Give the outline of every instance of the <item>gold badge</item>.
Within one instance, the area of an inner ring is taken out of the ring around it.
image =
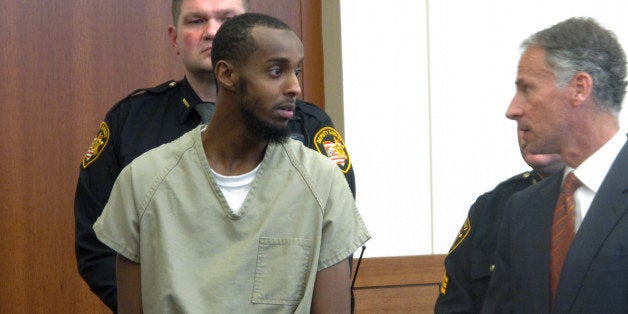
[[[314,137],[314,143],[318,152],[328,157],[337,164],[344,173],[347,173],[351,168],[351,162],[345,147],[344,141],[338,132],[333,127],[324,127],[317,132]]]
[[[110,137],[110,133],[109,128],[106,122],[101,122],[98,133],[91,143],[90,147],[86,153],[82,160],[82,167],[85,168],[95,161],[99,156],[108,143]]]
[[[456,237],[456,238],[451,248],[447,254],[451,254],[463,241],[469,234],[471,230],[471,227],[469,219],[467,218],[464,223]]]

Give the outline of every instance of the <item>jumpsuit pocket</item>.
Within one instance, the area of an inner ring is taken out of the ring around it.
[[[273,238],[263,237],[259,239],[259,246],[254,280],[252,301],[253,303],[298,305],[304,294],[306,283],[306,279],[310,270],[311,260],[311,240],[299,238]]]

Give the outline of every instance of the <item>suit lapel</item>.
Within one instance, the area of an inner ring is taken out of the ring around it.
[[[625,144],[610,169],[598,191],[576,235],[565,260],[557,293],[555,313],[568,312],[576,298],[589,268],[593,260],[619,220],[628,209],[628,188],[626,179],[628,175],[628,144]]]
[[[512,263],[523,262],[523,268],[520,274],[525,277],[526,286],[522,287],[529,298],[525,300],[527,308],[543,313],[549,312],[549,271],[548,267],[549,263],[550,237],[553,213],[562,180],[562,171],[544,179],[531,189],[532,194],[524,199],[530,203],[523,206],[526,210],[512,220],[512,224],[518,227],[520,232],[513,236],[524,246],[516,250],[527,254]]]

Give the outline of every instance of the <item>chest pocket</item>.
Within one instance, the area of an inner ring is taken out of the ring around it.
[[[298,305],[303,297],[310,269],[311,261],[311,240],[299,238],[271,238],[263,237],[259,239],[259,247],[256,265],[252,301],[253,303]]]

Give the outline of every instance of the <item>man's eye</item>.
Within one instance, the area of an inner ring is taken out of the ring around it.
[[[284,72],[279,68],[275,68],[270,70],[270,74],[273,76],[279,76]]]
[[[191,20],[187,23],[192,24],[201,24],[205,21],[201,19],[193,19],[195,20]]]
[[[525,94],[529,91],[529,87],[528,85],[518,84],[517,86],[517,90],[522,93]]]
[[[295,75],[298,76],[302,73],[302,69],[300,68],[298,68],[294,70]]]

